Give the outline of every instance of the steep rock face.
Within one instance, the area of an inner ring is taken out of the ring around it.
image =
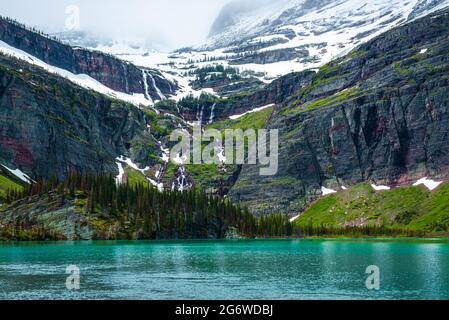
[[[269,64],[282,61],[290,61],[296,59],[303,59],[310,56],[310,52],[304,49],[300,50],[296,48],[285,48],[287,49],[282,49],[267,51],[260,52],[252,54],[245,55],[244,57],[238,58],[231,60],[231,64],[238,64],[236,65],[253,63],[260,64]]]
[[[145,84],[145,78],[143,75],[143,70],[130,63],[121,60],[109,55],[100,52],[71,47],[27,29],[17,23],[0,18],[0,39],[11,46],[24,51],[53,66],[67,70],[75,74],[86,74],[97,80],[108,87],[114,90],[126,93],[136,93],[145,94],[147,84],[149,93],[152,99],[157,100],[161,99],[160,94],[155,87],[159,88],[163,95],[169,95],[175,93],[177,85],[167,80],[159,73],[155,71],[145,70],[151,75],[154,80],[154,84],[150,83]]]
[[[253,109],[271,104],[280,103],[299,89],[304,86],[310,84],[315,72],[311,71],[307,71],[300,73],[290,73],[276,80],[257,91],[244,94],[236,94],[224,99],[217,99],[212,97],[198,101],[195,100],[193,104],[189,104],[181,102],[179,106],[181,116],[188,121],[198,121],[201,117],[203,124],[207,123],[211,118],[215,121],[228,119],[232,115],[242,114]],[[213,118],[211,116],[213,111]]]
[[[147,131],[144,113],[133,106],[83,89],[60,77],[50,74],[39,68],[4,56],[0,56],[0,162],[10,167],[19,168],[34,178],[56,176],[63,177],[72,169],[83,172],[118,172],[115,158],[119,155],[140,155],[140,162],[151,162],[150,155],[152,149],[158,150],[156,142]],[[146,152],[142,153],[143,148]]]
[[[449,146],[447,142],[449,127],[449,100],[447,93],[449,86],[449,56],[449,12],[443,11],[391,31],[367,43],[348,55],[325,66],[313,77],[311,84],[302,88],[280,105],[269,126],[280,131],[279,170],[275,177],[260,177],[257,166],[244,166],[241,174],[231,193],[231,198],[244,202],[257,214],[280,212],[296,214],[302,210],[314,199],[322,194],[321,187],[336,189],[363,181],[369,181],[375,184],[392,186],[413,183],[425,176],[441,179],[449,178]]]

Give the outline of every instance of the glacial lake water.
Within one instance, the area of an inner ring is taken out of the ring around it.
[[[0,244],[0,299],[189,299],[193,300],[214,299],[286,299],[290,300],[313,299],[449,299],[449,240],[281,240],[221,241],[112,242],[6,243]],[[69,291],[66,287],[66,268],[71,265],[78,266],[80,273],[80,290]],[[380,273],[380,290],[368,290],[365,283],[368,276],[366,269],[370,265],[378,266]]]

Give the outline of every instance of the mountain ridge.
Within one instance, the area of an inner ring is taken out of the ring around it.
[[[171,82],[163,77],[159,72],[155,72],[151,70],[143,70],[128,62],[123,61],[111,55],[96,51],[79,48],[73,48],[54,39],[29,30],[24,26],[10,19],[0,17],[0,40],[17,49],[22,50],[52,66],[66,70],[74,74],[84,74],[89,76],[103,84],[111,89],[128,94],[149,94],[152,100],[162,99],[156,89],[151,86],[146,90],[143,72],[151,74],[155,82],[155,87],[159,88],[163,94],[169,95],[174,94],[178,84]]]

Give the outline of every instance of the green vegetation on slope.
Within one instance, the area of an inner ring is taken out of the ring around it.
[[[192,177],[196,187],[205,190],[215,192],[227,186],[227,181],[232,178],[237,169],[237,165],[200,164],[202,165],[190,164],[185,166],[188,173]],[[216,129],[224,133],[224,129],[241,129],[244,131],[248,129],[252,129],[257,130],[265,128],[267,122],[272,113],[274,108],[270,107],[261,111],[247,114],[238,119],[234,120],[229,119],[216,122],[207,126],[206,129]],[[173,179],[177,169],[175,165],[171,163],[168,167],[165,174],[165,179]],[[206,142],[203,147],[208,144]]]
[[[24,188],[22,186],[17,183],[13,181],[9,178],[5,176],[0,174],[0,199],[5,198],[9,190],[16,190],[20,191]]]
[[[258,218],[250,214],[247,209],[234,204],[229,200],[207,194],[196,189],[184,192],[161,192],[145,184],[132,185],[128,184],[117,185],[113,176],[82,175],[71,173],[68,179],[61,182],[55,179],[35,183],[24,188],[22,192],[10,192],[6,206],[0,208],[0,240],[66,240],[70,234],[73,239],[194,239],[223,238],[227,236],[228,231],[232,231],[233,236],[259,237],[274,237],[291,236],[293,227],[285,215],[276,215]]]
[[[142,173],[133,169],[126,165],[125,172],[127,179],[127,183],[132,186],[136,186],[140,184],[144,185],[149,183],[148,181]]]
[[[359,94],[359,90],[356,88],[350,88],[345,90],[344,90],[333,95],[328,97],[320,98],[310,102],[303,105],[302,104],[290,110],[284,111],[284,113],[292,112],[296,112],[298,111],[303,112],[312,110],[320,108],[324,108],[332,106],[340,105],[346,101],[356,98]]]
[[[229,67],[225,67],[222,65],[212,65],[197,69],[193,71],[188,72],[188,76],[194,76],[197,78],[193,82],[194,88],[198,88],[209,82],[228,80],[232,80],[233,81],[241,79],[238,69]]]
[[[401,187],[381,192],[376,192],[367,184],[359,184],[346,191],[342,191],[336,194],[330,195],[318,200],[295,221],[295,227],[306,228],[310,226],[318,227],[322,226],[334,228],[355,227],[382,227],[399,228],[427,232],[449,232],[449,182],[432,192],[430,192],[422,186],[414,187]]]
[[[265,128],[266,125],[272,113],[273,113],[274,107],[270,107],[263,110],[257,112],[249,113],[237,119],[233,120],[230,119],[219,121],[208,126],[207,129],[216,129],[222,131],[226,129],[240,129],[244,130],[251,129],[257,130]]]
[[[0,222],[6,225],[10,230],[9,234],[17,234],[21,230],[31,230],[35,228],[40,230],[39,234],[58,238],[64,235],[55,233],[54,222],[39,220],[46,216],[47,212],[37,216],[33,216],[33,211],[28,209],[44,199],[48,198],[48,211],[53,213],[69,203],[75,202],[77,208],[63,215],[62,219],[72,219],[75,212],[85,218],[83,224],[95,229],[100,234],[104,234],[99,238],[124,239],[182,239],[223,238],[230,227],[238,229],[241,235],[254,235],[257,231],[256,219],[247,210],[218,197],[209,195],[195,189],[185,192],[160,192],[146,183],[135,185],[127,184],[117,185],[113,176],[104,176],[82,175],[71,173],[68,179],[62,182],[53,179],[36,183],[26,188],[21,192],[10,192],[8,206],[1,209]],[[25,206],[17,217],[17,208],[24,203]],[[16,218],[2,221],[2,217],[12,215]],[[18,199],[23,202],[15,203]]]
[[[214,164],[207,164],[197,165],[191,164],[186,166],[186,170],[191,176],[195,182],[195,187],[199,188],[208,192],[215,193],[219,189],[225,185],[225,183],[232,175],[236,170],[236,166],[226,166]]]

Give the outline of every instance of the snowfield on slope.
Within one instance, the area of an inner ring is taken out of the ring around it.
[[[147,99],[144,94],[132,94],[132,95],[110,89],[98,81],[85,74],[75,74],[68,71],[48,64],[24,51],[17,49],[9,45],[2,41],[0,41],[0,52],[4,54],[26,62],[33,65],[40,67],[50,73],[58,75],[66,79],[79,86],[111,97],[117,99],[131,103],[137,106],[141,105],[146,106],[152,106],[153,102]]]
[[[205,45],[181,52],[165,53],[151,51],[144,54],[137,54],[131,50],[128,54],[123,54],[123,47],[119,57],[142,67],[156,68],[172,74],[180,82],[187,82],[193,79],[184,77],[185,72],[212,65],[221,65],[238,69],[241,73],[247,71],[263,74],[259,79],[266,83],[291,72],[298,72],[307,69],[316,69],[334,59],[347,53],[363,43],[395,27],[411,21],[409,17],[423,0],[413,0],[406,2],[402,0],[379,0],[375,1],[359,0],[340,0],[317,8],[301,9],[305,0],[292,0],[288,1],[279,1],[244,17],[238,17],[232,26],[208,40]],[[265,53],[282,50],[307,50],[309,56],[271,63],[247,63],[237,64],[232,61],[240,56],[232,50],[244,48],[245,46],[259,43],[268,45],[258,50],[243,50],[243,54]],[[444,0],[412,18],[415,19],[448,6],[449,0]],[[282,22],[271,29],[267,29],[265,24],[278,20]],[[283,41],[272,45],[268,42],[276,39]],[[184,91],[192,92],[188,86],[184,85]],[[286,37],[285,32],[291,33],[292,37]],[[229,45],[240,41],[239,45]]]
[[[32,183],[33,181],[28,175],[24,173],[19,169],[12,169],[4,165],[0,165],[9,171],[11,173],[21,180],[26,183]]]

